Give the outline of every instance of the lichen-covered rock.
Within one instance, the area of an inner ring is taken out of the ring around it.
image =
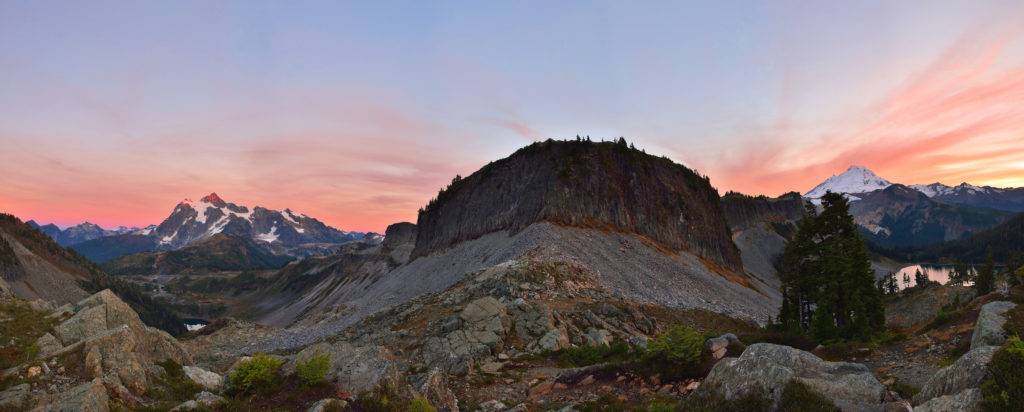
[[[423,374],[413,377],[413,385],[417,392],[426,398],[433,405],[441,410],[450,411],[459,411],[459,402],[456,396],[449,387],[447,377],[440,369],[435,368]]]
[[[208,390],[216,391],[220,390],[223,385],[223,377],[216,373],[194,366],[183,366],[183,371],[191,380]]]
[[[951,365],[940,370],[928,380],[921,390],[914,398],[915,403],[922,403],[933,398],[949,395],[953,395],[971,388],[978,388],[986,375],[989,364],[994,354],[1000,348],[996,346],[984,346],[970,350]]]
[[[53,404],[46,408],[47,411],[60,412],[105,412],[109,411],[109,398],[101,378],[96,378],[91,381],[84,383],[72,388],[66,392]]]
[[[612,343],[614,339],[610,332],[604,329],[589,328],[584,336],[585,341],[588,346],[608,346]]]
[[[438,367],[449,373],[460,375],[468,373],[477,359],[500,352],[504,344],[504,336],[510,329],[510,320],[505,306],[495,298],[489,296],[474,300],[467,304],[459,314],[459,328],[440,337],[436,336],[425,339],[421,353],[426,363],[431,366]]]
[[[865,365],[840,362],[826,362],[810,353],[785,346],[761,343],[749,346],[739,358],[726,358],[716,364],[697,391],[701,392],[710,391],[729,400],[735,399],[750,395],[767,397],[776,405],[781,398],[783,388],[791,381],[797,381],[805,385],[811,390],[827,398],[844,410],[863,410],[882,406],[885,389]]]
[[[326,398],[318,401],[308,408],[306,412],[325,412],[331,410],[343,410],[347,406],[347,402],[343,400],[334,398]]]
[[[970,388],[952,395],[946,395],[933,398],[914,408],[914,412],[982,412],[981,403],[982,396],[980,390],[976,388]]]
[[[358,393],[374,389],[387,380],[395,378],[397,365],[392,361],[393,357],[386,348],[379,346],[356,346],[347,342],[339,342],[334,344],[322,343],[312,345],[302,350],[282,367],[285,374],[294,372],[296,363],[308,360],[318,354],[328,354],[330,359],[330,366],[327,373],[328,379],[337,383],[339,387],[352,393]]]
[[[22,385],[17,385],[0,392],[0,410],[21,410],[27,408],[30,395],[30,384],[20,384]]]
[[[1006,321],[1005,313],[1017,306],[1015,303],[1003,301],[995,301],[986,304],[981,308],[972,337],[971,344],[971,350],[983,346],[997,346],[1001,345],[1006,341],[1007,337],[1003,327]]]
[[[39,350],[38,356],[44,358],[61,350],[63,346],[52,334],[47,333],[36,340],[36,345]]]

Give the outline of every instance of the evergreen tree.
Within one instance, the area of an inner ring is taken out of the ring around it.
[[[919,288],[926,288],[929,284],[929,279],[926,271],[922,272],[922,271],[919,267],[915,273],[915,286]]]
[[[903,277],[904,290],[908,290],[910,288],[911,278],[909,274],[910,273],[905,273],[904,272]]]
[[[820,341],[839,339],[845,340],[865,338],[884,327],[884,317],[881,293],[876,287],[866,248],[849,213],[848,200],[842,194],[828,193],[822,199],[823,210],[816,215],[814,208],[809,206],[793,240],[788,243],[783,254],[781,274],[785,301],[779,317],[783,326],[811,334]]]
[[[990,247],[987,252],[986,262],[978,272],[975,282],[975,286],[978,296],[981,296],[992,292],[994,286],[995,270],[992,250]]]
[[[889,272],[889,274],[884,278],[882,282],[883,288],[884,293],[891,295],[895,295],[899,292],[899,288],[897,278],[895,272]]]

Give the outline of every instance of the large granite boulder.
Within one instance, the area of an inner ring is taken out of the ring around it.
[[[0,392],[0,410],[20,410],[28,407],[30,393],[30,384],[20,384],[4,390]]]
[[[914,412],[978,412],[982,411],[980,403],[982,398],[981,391],[976,388],[970,388],[952,395],[946,395],[930,399],[926,402],[914,408]]]
[[[919,404],[934,398],[950,395],[955,395],[967,389],[978,388],[985,377],[993,355],[998,351],[999,347],[995,346],[984,346],[970,350],[951,365],[940,370],[928,380],[921,390],[914,398],[915,404]]]
[[[397,379],[397,366],[391,353],[385,348],[381,346],[357,346],[347,342],[338,342],[333,344],[323,343],[312,345],[302,350],[284,365],[282,371],[287,374],[294,372],[297,363],[306,361],[319,354],[327,354],[330,358],[330,367],[327,374],[328,379],[338,384],[341,388],[354,394],[374,389],[387,381],[393,381]]]
[[[100,378],[96,378],[91,381],[80,384],[61,394],[57,400],[43,410],[50,412],[106,412],[110,410],[109,403],[109,398],[103,382]]]
[[[1017,306],[1015,303],[1004,301],[995,301],[985,304],[981,309],[975,327],[971,342],[971,350],[983,346],[999,346],[1003,344],[1007,338],[1004,328],[1006,321],[1005,313]]]
[[[774,406],[781,400],[783,388],[791,381],[796,381],[805,385],[812,391],[828,399],[845,411],[878,409],[882,407],[885,388],[873,375],[867,367],[861,364],[825,361],[810,353],[786,346],[762,343],[749,346],[739,358],[726,358],[716,364],[698,390],[703,393],[710,391],[731,401],[749,395],[768,397]]]

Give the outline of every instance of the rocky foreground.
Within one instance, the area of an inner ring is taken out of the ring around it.
[[[341,334],[291,353],[281,352],[265,358],[276,364],[277,390],[294,387],[295,397],[240,391],[240,373],[253,358],[227,349],[273,332],[268,328],[233,320],[181,341],[143,324],[133,310],[110,291],[102,291],[73,304],[56,307],[42,301],[25,302],[4,294],[5,313],[18,315],[0,319],[2,325],[26,320],[32,344],[7,346],[4,353],[30,347],[18,363],[3,371],[0,409],[53,411],[265,409],[279,401],[285,410],[365,410],[385,399],[415,399],[441,410],[501,411],[580,410],[599,405],[625,410],[645,410],[655,404],[682,410],[791,410],[797,398],[845,411],[979,411],[980,387],[994,354],[1007,339],[1004,324],[1015,303],[977,298],[966,351],[947,366],[935,369],[914,394],[900,393],[889,377],[900,362],[882,360],[886,349],[864,358],[865,363],[824,360],[814,353],[779,344],[759,343],[758,326],[704,311],[670,310],[660,306],[638,304],[610,296],[573,266],[519,260],[473,273],[445,292],[426,296],[369,317]],[[704,363],[699,370],[683,372],[653,367],[632,355],[653,344],[674,324],[688,324],[712,338],[699,342]],[[307,387],[293,384],[317,357],[325,358],[323,382]],[[917,344],[913,337],[896,345],[904,351]],[[935,296],[921,293],[917,305],[928,305]],[[917,335],[931,339],[946,331],[941,328]],[[945,328],[963,333],[964,329],[955,323]],[[717,336],[726,329],[737,333]],[[935,291],[941,296],[961,296]]]

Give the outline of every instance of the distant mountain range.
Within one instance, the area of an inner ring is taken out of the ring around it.
[[[92,260],[102,263],[127,254],[143,252],[176,250],[221,233],[250,239],[275,254],[294,256],[306,256],[327,253],[334,250],[338,245],[354,240],[362,239],[367,234],[359,232],[347,232],[328,226],[316,219],[287,209],[280,211],[258,207],[251,208],[224,201],[214,192],[196,201],[186,199],[175,206],[170,215],[159,224],[141,228],[120,227],[113,230],[107,230],[88,222],[62,230],[54,224],[40,225],[32,221],[27,223],[48,235],[60,244],[74,249]]]
[[[806,193],[804,198],[816,204],[826,192],[844,193],[851,200],[850,211],[862,229],[865,238],[873,244],[888,248],[899,248],[921,246],[955,240],[993,227],[1005,221],[1017,213],[1024,211],[1024,188],[1010,188],[978,187],[966,183],[956,186],[948,186],[938,183],[923,185],[906,185],[890,182],[862,166],[851,166],[845,172],[830,177]]]
[[[67,246],[103,237],[127,234],[134,234],[145,235],[150,233],[157,226],[151,225],[145,228],[119,226],[111,230],[104,229],[97,225],[89,222],[85,222],[78,225],[69,227],[63,230],[53,224],[41,225],[31,219],[25,223],[46,234],[55,240],[59,244],[63,246]]]
[[[999,188],[988,186],[977,186],[965,183],[955,186],[948,186],[941,183],[915,184],[906,186],[921,193],[935,201],[943,203],[964,205],[1013,212],[1024,212],[1024,188]],[[895,184],[879,176],[865,167],[853,165],[842,173],[830,177],[807,192],[804,197],[813,201],[817,200],[827,192],[843,193],[851,196],[851,200],[859,198],[858,194],[867,193],[888,188]]]

